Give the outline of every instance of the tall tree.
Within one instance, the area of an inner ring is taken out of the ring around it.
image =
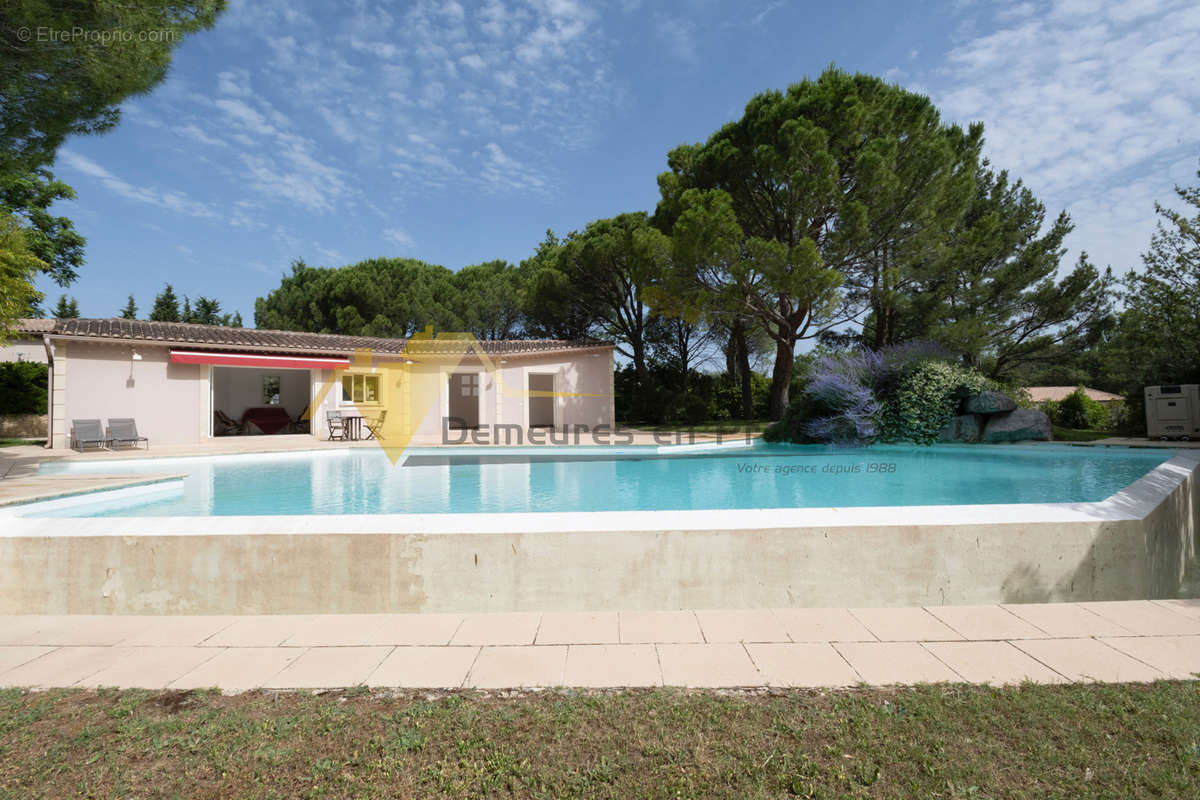
[[[1006,172],[993,173],[984,163],[977,173],[974,195],[963,217],[950,231],[945,249],[904,266],[916,279],[904,288],[906,317],[890,324],[887,344],[907,338],[933,339],[961,355],[963,362],[998,378],[1008,378],[1032,365],[1056,361],[1062,348],[1078,349],[1095,337],[1109,310],[1113,280],[1110,272],[1100,273],[1082,254],[1075,268],[1061,279],[1056,278],[1065,249],[1062,242],[1073,226],[1064,211],[1046,228],[1046,209],[1020,181],[1011,182]],[[868,336],[880,318],[874,314],[866,323]]]
[[[520,304],[521,282],[522,276],[518,268],[501,259],[475,265],[467,266],[454,273],[450,280],[454,290],[451,296],[455,313],[465,329],[481,340],[514,338],[520,331],[522,319]]]
[[[702,364],[719,332],[703,321],[691,321],[681,316],[653,315],[651,319],[648,333],[652,359],[678,375],[680,388],[686,394],[689,389],[690,374]]]
[[[29,312],[30,304],[40,301],[41,295],[33,286],[33,277],[45,264],[32,253],[27,240],[28,233],[16,218],[9,214],[0,214],[0,342],[4,341],[11,333],[14,322]]]
[[[224,0],[151,0],[122,4],[96,0],[77,0],[67,3],[44,0],[9,0],[0,16],[0,42],[5,56],[0,62],[0,83],[3,87],[4,109],[0,119],[0,174],[20,173],[51,164],[60,145],[70,135],[102,133],[114,127],[120,120],[119,105],[127,98],[147,93],[166,77],[173,50],[187,35],[211,27],[225,5]],[[102,40],[88,33],[112,33]],[[46,31],[57,35],[29,35]]]
[[[200,296],[193,307],[183,315],[183,321],[195,324],[216,325],[222,325],[221,303],[214,299]],[[185,309],[188,309],[189,303],[185,297]]]
[[[1147,384],[1200,382],[1200,183],[1192,187],[1175,187],[1179,200],[1196,211],[1193,217],[1156,203],[1159,220],[1147,251],[1142,257],[1144,269],[1140,273],[1131,271],[1124,277],[1126,311],[1121,318],[1120,346],[1125,352],[1131,388]]]
[[[60,296],[55,308],[51,312],[53,317],[60,319],[77,318],[80,316],[77,302],[74,297],[68,298],[65,294]]]
[[[138,308],[133,295],[129,295],[127,303],[120,313],[121,318],[132,320],[136,320]]]
[[[49,211],[55,200],[74,198],[74,191],[49,172],[59,147],[68,136],[101,133],[118,124],[120,104],[129,97],[146,93],[165,78],[174,47],[187,35],[212,26],[225,4],[223,0],[151,0],[135,3],[114,3],[103,0],[74,0],[66,3],[47,0],[8,0],[0,11],[0,180],[0,213],[14,215],[30,233],[27,247],[42,263],[41,271],[63,287],[73,282],[83,262],[84,239],[68,220]],[[109,34],[102,39],[92,34]]]
[[[172,286],[168,282],[162,292],[156,296],[149,317],[150,321],[173,322],[181,322],[181,315],[178,300]]]
[[[377,258],[340,268],[312,267],[299,260],[293,263],[292,274],[283,277],[280,286],[255,302],[255,324],[259,328],[404,338],[431,325],[442,331],[462,330],[462,325],[454,311],[452,272],[446,268],[411,259]]]
[[[50,171],[44,167],[38,167],[25,171],[0,172],[0,212],[17,216],[28,231],[29,248],[44,264],[40,271],[60,286],[66,287],[75,280],[84,261],[85,238],[76,231],[70,219],[52,213],[51,207],[56,201],[73,199],[76,192],[68,185],[55,179]]]
[[[743,238],[731,273],[743,296],[734,301],[755,317],[776,343],[770,400],[770,416],[779,419],[786,404],[797,342],[852,317],[862,303],[887,302],[893,255],[927,248],[959,213],[967,199],[982,129],[943,125],[929,98],[907,92],[872,76],[847,74],[831,67],[818,78],[792,85],[786,92],[764,92],[750,100],[741,119],[718,130],[705,144],[678,147],[668,155],[669,172],[660,179],[660,215],[668,219],[681,211],[685,193],[692,188],[727,192]],[[834,305],[834,290],[845,281],[847,285],[841,309]]]
[[[585,339],[591,335],[599,321],[594,304],[578,302],[579,293],[588,291],[588,287],[575,285],[569,275],[560,268],[564,244],[551,230],[547,230],[544,238],[531,257],[522,261],[519,267],[520,279],[520,304],[524,333],[530,337],[569,340]]]
[[[614,339],[617,352],[632,361],[640,387],[649,387],[648,354],[648,309],[644,292],[663,272],[670,256],[670,241],[650,223],[645,212],[634,212],[592,222],[583,231],[570,234],[559,255],[557,269],[566,280],[555,287],[554,300],[577,309],[568,311],[569,316],[580,317],[593,313],[595,320],[593,335]],[[565,292],[559,291],[564,284],[569,289]]]

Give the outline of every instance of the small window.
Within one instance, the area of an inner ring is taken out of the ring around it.
[[[342,403],[379,403],[379,376],[373,375],[343,375],[342,380]]]
[[[480,397],[479,375],[476,373],[468,373],[460,375],[461,387],[461,392],[463,397]]]
[[[263,375],[263,405],[276,405],[280,404],[280,376],[276,375]]]

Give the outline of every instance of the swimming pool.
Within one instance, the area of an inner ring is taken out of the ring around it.
[[[683,448],[536,448],[411,449],[395,467],[380,450],[366,449],[217,457],[45,463],[43,473],[185,473],[185,479],[147,491],[96,494],[28,507],[29,516],[70,517],[160,517],[710,510],[1098,502],[1111,496],[1171,458],[1173,451],[1056,446],[879,446],[853,449],[756,443],[751,446]]]

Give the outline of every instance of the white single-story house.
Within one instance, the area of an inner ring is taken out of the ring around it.
[[[414,441],[437,440],[449,428],[527,431],[531,429],[613,426],[613,345],[595,341],[527,340],[480,341],[456,336],[396,339],[116,319],[23,319],[9,348],[27,358],[49,361],[49,448],[69,448],[72,419],[134,418],[139,432],[154,444],[200,444],[231,430],[220,421],[268,421],[265,426],[243,425],[242,433],[307,431],[316,438],[328,437],[330,415],[368,416],[404,403],[421,409],[412,422]],[[418,383],[422,388],[423,405],[413,399]]]

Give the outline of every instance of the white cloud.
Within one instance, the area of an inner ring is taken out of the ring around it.
[[[248,71],[244,69],[236,69],[219,72],[217,78],[218,82],[217,89],[219,93],[239,97],[248,97],[254,93],[250,87],[250,77]]]
[[[217,212],[204,203],[192,199],[182,192],[172,190],[166,191],[147,186],[137,186],[118,177],[99,164],[84,156],[71,150],[62,150],[59,155],[63,163],[81,173],[98,181],[109,190],[126,199],[163,208],[192,217],[203,218],[215,218],[219,216]]]
[[[1153,200],[1170,199],[1173,183],[1190,183],[1200,148],[1200,132],[1194,123],[1200,104],[1200,7],[1190,0],[1166,0],[1119,4],[1077,0],[1061,0],[1032,7],[1009,7],[979,27],[989,31],[962,42],[949,52],[943,74],[931,78],[933,99],[948,116],[959,121],[981,120],[985,123],[986,153],[996,165],[1023,179],[1053,212],[1065,207],[1078,227],[1067,243],[1074,249],[1086,249],[1094,261],[1121,269],[1137,266],[1154,226]]]
[[[414,248],[416,244],[412,237],[402,230],[395,228],[384,228],[381,233],[384,239],[406,250],[410,250]]]

